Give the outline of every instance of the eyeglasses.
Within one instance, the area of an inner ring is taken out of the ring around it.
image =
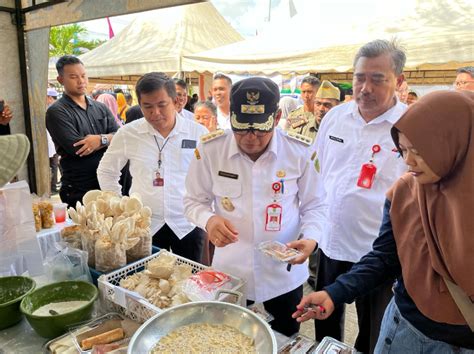
[[[389,80],[384,77],[386,76],[376,74],[374,75],[369,75],[370,82],[376,86],[380,86],[389,81]],[[353,79],[354,83],[357,85],[361,85],[365,83],[368,77],[364,74],[354,74]]]
[[[474,80],[471,80],[467,81],[455,81],[453,84],[454,87],[463,87],[467,85],[468,83],[473,82],[474,82]]]
[[[256,136],[257,137],[262,137],[266,136],[269,132],[262,131],[251,129],[247,130],[243,130],[235,131],[234,129],[233,133],[240,136],[244,136],[249,134],[250,133]]]

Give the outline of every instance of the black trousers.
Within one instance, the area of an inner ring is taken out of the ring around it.
[[[296,311],[296,307],[300,302],[303,295],[303,287],[302,285],[293,290],[269,300],[263,303],[265,310],[269,312],[275,319],[269,323],[273,330],[289,337],[296,333],[298,333],[301,325],[294,319],[290,316]],[[255,301],[247,301],[247,306],[252,305]]]
[[[61,201],[68,204],[68,207],[72,207],[75,208],[76,206],[76,202],[78,201],[82,203],[82,199],[83,197],[87,192],[87,190],[81,190],[77,189],[70,185],[66,185],[63,183],[60,190],[59,194],[60,194]],[[90,188],[93,189],[99,189],[98,187],[96,188]]]
[[[377,341],[381,323],[385,309],[393,295],[392,291],[393,281],[391,280],[378,287],[368,294],[360,297],[356,299],[356,306],[358,317],[359,334],[356,340],[355,347],[358,351],[365,353],[373,353],[374,348]],[[316,283],[316,290],[321,290],[326,286],[333,283],[338,276],[347,272],[352,268],[353,263],[349,262],[333,260],[328,257],[320,250],[317,251],[320,252],[318,275]],[[329,318],[325,320],[314,320],[316,337],[316,341],[321,341],[325,336],[329,336],[341,341],[343,341],[345,312],[345,304],[337,306]]]
[[[153,236],[152,241],[153,245],[163,249],[172,250],[176,254],[185,258],[201,263],[202,253],[205,240],[205,235],[204,231],[197,227],[194,229],[183,238],[179,239],[170,228],[167,224],[164,224],[162,228]]]
[[[51,192],[57,192],[58,175],[59,159],[58,155],[56,153],[54,156],[49,158],[50,165],[51,179],[50,185],[51,189]]]

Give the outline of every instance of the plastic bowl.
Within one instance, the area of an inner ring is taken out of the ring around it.
[[[0,277],[0,331],[21,321],[22,317],[22,314],[19,308],[21,300],[29,293],[34,290],[36,284],[34,280],[28,277],[17,276]]]
[[[89,283],[81,281],[64,281],[51,284],[41,287],[24,297],[20,305],[20,309],[27,319],[32,328],[41,336],[47,338],[54,338],[66,332],[71,325],[84,321],[90,318],[93,310],[94,302],[98,296],[98,291],[96,287]],[[73,311],[62,314],[49,316],[40,316],[31,314],[42,306],[56,302],[65,302],[67,301],[87,301],[87,304]]]

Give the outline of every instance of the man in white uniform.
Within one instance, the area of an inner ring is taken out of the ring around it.
[[[192,120],[194,120],[194,113],[184,108],[186,105],[188,100],[187,85],[185,81],[184,80],[175,78],[174,80],[175,84],[176,92],[176,97],[177,97],[175,105],[177,113],[184,118]]]
[[[319,241],[320,256],[316,290],[322,290],[327,285],[333,283],[337,276],[348,271],[363,256],[371,250],[373,241],[378,235],[381,224],[386,191],[407,169],[396,150],[391,137],[390,130],[408,106],[398,101],[394,90],[404,82],[403,69],[406,58],[404,52],[397,47],[395,43],[382,40],[376,40],[361,47],[355,57],[353,82],[354,100],[333,108],[325,115],[316,139],[316,149],[329,208],[329,214],[324,232]],[[359,335],[355,344],[357,350],[365,353],[372,351],[376,343],[384,311],[392,295],[391,290],[393,280],[377,289],[372,293],[356,300],[359,324]],[[316,339],[320,342],[325,335],[342,340],[344,329],[344,307],[340,306],[326,321],[315,320]]]
[[[160,73],[147,73],[137,82],[136,93],[144,117],[122,127],[115,136],[113,142],[100,162],[97,172],[98,179],[102,190],[110,190],[120,193],[122,189],[118,183],[123,166],[130,160],[130,172],[133,178],[130,193],[137,192],[142,196],[143,204],[152,208],[152,220],[153,244],[161,248],[172,249],[174,253],[198,262],[201,260],[204,237],[203,232],[185,219],[183,206],[184,184],[190,161],[194,155],[194,150],[200,136],[209,132],[202,125],[178,115],[175,110],[176,93],[174,81]]]
[[[231,129],[230,120],[230,100],[229,96],[232,85],[232,80],[227,76],[223,74],[219,73],[213,76],[212,91],[212,95],[214,102],[217,107],[217,111],[218,129]]]
[[[324,190],[320,188],[319,175],[311,162],[310,139],[296,134],[291,137],[279,129],[274,129],[278,124],[280,113],[278,109],[279,87],[268,78],[249,78],[234,84],[231,93],[231,121],[232,131],[217,131],[202,138],[186,179],[185,212],[189,220],[208,232],[209,239],[216,247],[212,266],[246,280],[247,299],[253,302],[263,303],[265,307],[276,319],[270,323],[276,331],[289,336],[299,331],[299,324],[290,316],[302,294],[303,290],[302,284],[308,279],[308,267],[302,264],[315,249],[317,239],[321,232],[321,225],[326,215],[326,206],[321,202],[324,197]],[[276,261],[259,251],[256,246],[265,241],[278,241],[299,250],[302,254],[293,261],[294,265],[288,269],[288,264]],[[298,240],[300,234],[304,235]]]

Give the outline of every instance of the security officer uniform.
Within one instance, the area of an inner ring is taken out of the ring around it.
[[[265,307],[276,319],[269,324],[277,331],[289,336],[299,331],[299,325],[291,316],[302,296],[302,285],[308,278],[307,264],[295,265],[288,272],[287,264],[276,261],[259,251],[257,246],[263,241],[277,241],[284,243],[295,241],[302,232],[305,239],[315,239],[322,233],[321,226],[326,216],[326,206],[322,203],[324,190],[319,184],[319,174],[311,161],[310,139],[297,134],[290,134],[278,129],[272,129],[276,126],[275,115],[278,109],[279,95],[278,87],[271,80],[262,78],[249,78],[234,84],[231,94],[231,120],[232,130],[213,132],[201,138],[201,143],[197,148],[186,179],[186,193],[184,198],[185,214],[191,222],[204,229],[212,216],[218,215],[229,220],[239,232],[237,242],[216,248],[212,267],[246,280],[246,298],[253,302],[263,302]],[[273,132],[273,136],[265,151],[255,162],[238,147],[234,132],[245,131],[251,135],[254,131]],[[269,228],[272,210],[281,210],[275,221]],[[275,192],[275,183],[282,189]],[[277,204],[281,209],[273,208]]]
[[[289,128],[288,127],[288,131],[294,132],[305,136],[309,138],[314,142],[316,135],[319,128],[319,124],[316,119],[315,115],[313,113],[304,111],[304,105],[289,113],[287,120]]]

